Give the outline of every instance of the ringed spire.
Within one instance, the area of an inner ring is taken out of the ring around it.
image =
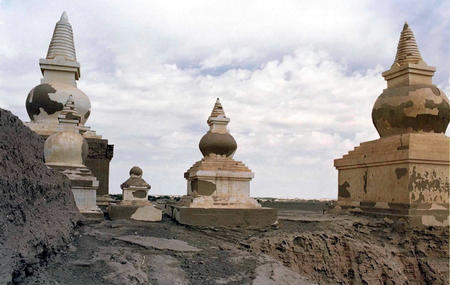
[[[72,27],[68,19],[67,13],[64,11],[61,16],[59,21],[56,23],[51,41],[49,47],[46,59],[55,59],[58,55],[69,61],[76,61],[76,54],[74,42],[73,37],[73,32]]]

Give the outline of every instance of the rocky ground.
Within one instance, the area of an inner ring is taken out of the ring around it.
[[[78,228],[74,240],[63,253],[54,256],[46,266],[29,278],[22,284],[235,284],[447,284],[449,277],[448,229],[430,228],[419,230],[410,229],[405,223],[383,219],[349,216],[335,216],[317,211],[303,211],[294,206],[294,210],[280,209],[280,220],[278,225],[258,230],[189,227],[178,224],[166,217],[160,222],[107,221],[97,224],[84,225]]]

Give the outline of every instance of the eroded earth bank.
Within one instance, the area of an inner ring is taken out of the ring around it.
[[[404,223],[381,219],[347,216],[336,216],[315,212],[280,210],[281,219],[278,225],[260,230],[239,230],[189,227],[177,224],[166,217],[159,223],[120,221],[106,221],[99,224],[84,225],[77,229],[74,241],[66,248],[64,253],[54,256],[48,264],[27,280],[24,284],[448,284],[448,229],[430,228],[418,231],[410,228]]]

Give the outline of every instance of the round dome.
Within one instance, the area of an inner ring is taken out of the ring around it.
[[[129,173],[130,175],[139,176],[139,177],[142,176],[143,172],[141,168],[137,166],[135,166],[131,168]]]
[[[450,106],[449,101],[444,92],[433,85],[411,85],[385,89],[376,101],[372,111],[372,116],[373,122],[380,136],[384,137],[406,133],[421,132],[445,133],[450,120]]]
[[[44,145],[44,155],[45,163],[52,165],[83,167],[88,153],[88,146],[87,142],[79,133],[75,132],[57,132],[47,138]]]
[[[225,134],[215,133],[208,131],[202,138],[199,143],[199,147],[202,153],[205,157],[211,154],[223,155],[230,156],[236,151],[237,147],[236,141],[230,134],[226,133]]]
[[[58,124],[58,116],[63,107],[70,95],[72,95],[77,112],[81,115],[81,120],[80,124],[84,125],[90,114],[91,105],[88,96],[76,87],[70,84],[58,83],[43,83],[33,88],[29,93],[26,100],[26,108],[31,121],[36,122],[40,122]]]

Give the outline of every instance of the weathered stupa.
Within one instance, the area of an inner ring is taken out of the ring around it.
[[[148,199],[148,192],[151,187],[142,177],[143,173],[142,169],[136,166],[135,166],[130,169],[130,177],[121,185],[122,193],[122,201],[117,205],[111,204],[108,208],[109,216],[112,220],[119,219],[127,219],[143,221],[161,221],[162,217],[162,211],[153,206],[151,202]]]
[[[406,22],[399,40],[396,59],[390,69],[382,74],[387,82],[387,87],[376,101],[372,111],[373,122],[381,138],[377,140],[365,142],[333,163],[339,172],[338,206],[366,213],[406,217],[415,225],[428,225],[449,226],[449,164],[450,138],[444,135],[450,120],[450,108],[449,101],[443,91],[433,85],[432,80],[435,68],[427,65],[422,59],[412,31]]]
[[[68,177],[71,183],[71,189],[77,206],[81,214],[90,219],[103,219],[103,213],[96,204],[96,192],[98,188],[99,182],[89,169],[85,165],[84,163],[88,154],[88,144],[85,138],[79,132],[78,126],[81,120],[81,115],[77,112],[72,96],[70,96],[63,108],[58,117],[59,125],[59,129],[47,138],[44,145],[44,158],[47,166],[62,173]]]
[[[260,227],[274,224],[277,220],[276,209],[264,208],[254,199],[250,197],[250,182],[254,175],[248,167],[241,162],[232,159],[237,147],[236,141],[226,128],[230,120],[226,115],[218,98],[207,123],[211,129],[200,140],[199,147],[204,157],[193,165],[184,175],[187,182],[187,195],[183,196],[179,204],[167,206],[168,214],[183,224],[206,226],[227,226]]]
[[[73,37],[72,27],[68,20],[66,12],[64,12],[55,27],[46,58],[40,59],[39,64],[43,77],[40,84],[35,87],[30,91],[26,100],[26,108],[31,121],[25,124],[41,136],[45,138],[60,130],[59,117],[64,107],[64,103],[72,96],[76,110],[81,116],[80,124],[76,127],[87,141],[89,146],[89,152],[85,162],[86,165],[94,174],[99,179],[100,183],[97,194],[100,195],[107,195],[109,184],[109,164],[113,154],[113,145],[109,145],[107,140],[98,135],[88,127],[85,124],[91,112],[91,105],[88,96],[77,87],[77,81],[80,77],[80,65],[77,61]]]

